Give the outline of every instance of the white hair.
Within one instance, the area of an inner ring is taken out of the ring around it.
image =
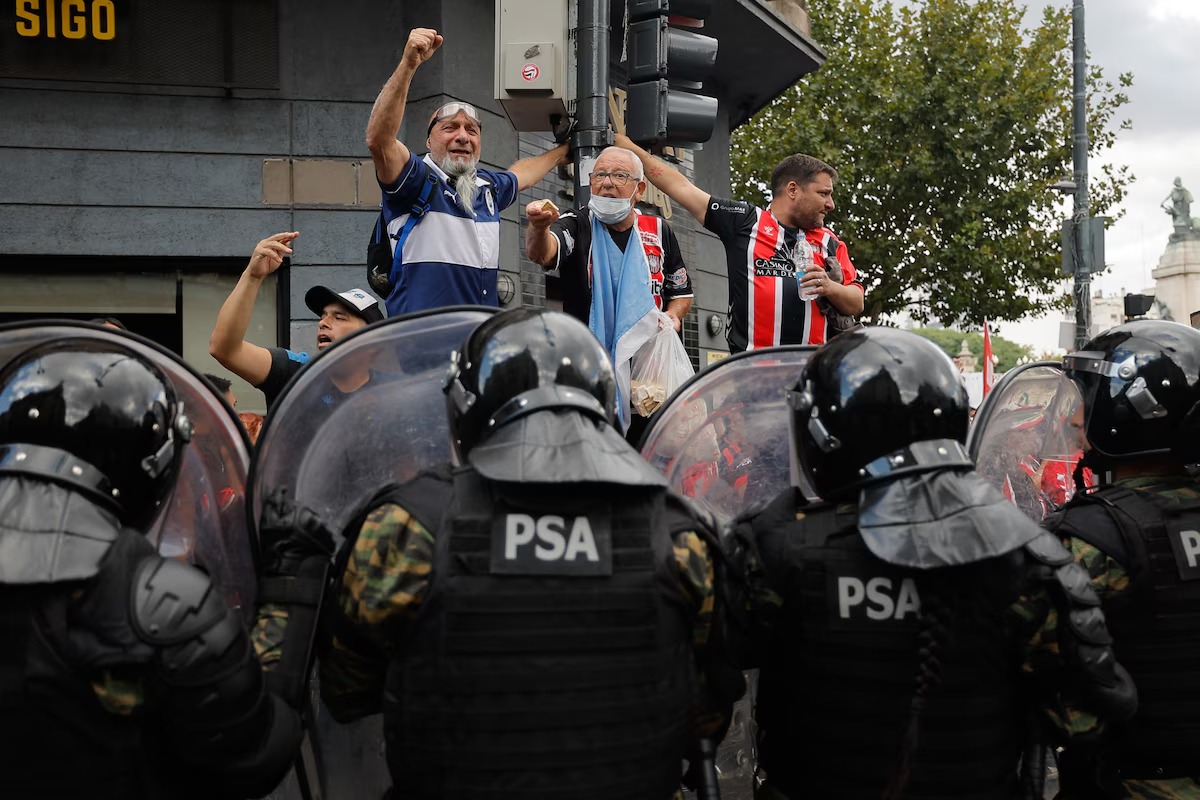
[[[640,181],[644,180],[644,168],[641,160],[636,153],[626,148],[614,145],[609,146],[602,150],[597,159],[611,153],[618,153],[626,155],[632,162],[631,174],[636,180]]]
[[[453,157],[447,154],[440,165],[443,170],[453,181],[460,205],[469,214],[474,216],[474,202],[478,192],[478,187],[476,182],[478,158],[465,159],[456,164]]]

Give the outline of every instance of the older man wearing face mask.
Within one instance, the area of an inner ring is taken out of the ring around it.
[[[642,164],[635,154],[621,147],[608,147],[597,160],[590,175],[591,196],[588,208],[579,213],[569,211],[562,214],[546,201],[533,201],[525,207],[528,220],[525,237],[528,258],[549,270],[559,270],[563,283],[564,311],[588,323],[592,308],[592,256],[594,220],[600,224],[606,243],[610,240],[623,254],[632,238],[631,233],[636,228],[649,270],[650,288],[656,307],[670,316],[677,332],[692,303],[693,292],[675,235],[669,225],[657,216],[640,214],[635,207],[646,189]]]
[[[425,158],[415,158],[398,137],[414,72],[440,48],[444,38],[433,29],[417,28],[410,32],[400,63],[379,94],[368,122],[366,140],[383,194],[383,213],[394,256],[396,241],[414,207],[423,197],[429,208],[406,237],[390,276],[394,287],[385,302],[389,316],[454,304],[498,305],[496,290],[500,241],[500,212],[517,200],[519,190],[533,186],[552,168],[567,161],[566,144],[538,156],[521,160],[503,172],[479,168],[483,122],[476,108],[464,102],[448,102],[435,111],[428,122]]]
[[[664,312],[678,332],[693,300],[693,292],[676,237],[667,223],[657,216],[640,214],[635,207],[646,189],[642,165],[635,153],[621,147],[603,149],[590,174],[591,197],[587,209],[560,214],[553,204],[543,200],[527,204],[526,250],[528,257],[548,270],[559,269],[563,287],[564,311],[586,322],[613,355],[620,393],[628,387],[629,359],[643,341],[657,329],[655,310]],[[645,420],[626,416],[628,438],[635,442]],[[642,309],[650,312],[648,320],[642,316]]]

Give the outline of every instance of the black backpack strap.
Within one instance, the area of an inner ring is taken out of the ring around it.
[[[413,229],[428,211],[431,205],[430,198],[437,185],[437,176],[431,172],[427,172],[425,180],[410,210],[409,217],[397,235],[393,258],[392,279],[394,281],[401,257],[404,243]]]
[[[374,245],[383,242],[384,220],[382,202],[380,205],[380,211],[377,218],[371,241]]]
[[[1146,568],[1145,525],[1160,524],[1166,508],[1152,500],[1152,496],[1122,487],[1109,485],[1088,493],[1077,493],[1063,510],[1053,518],[1056,522],[1050,528],[1056,532],[1060,530],[1099,549],[1126,568],[1132,580]]]
[[[395,289],[395,283],[402,256],[402,249],[405,241],[412,230],[429,209],[431,204],[430,199],[439,179],[433,172],[427,172],[426,177],[412,206],[408,218],[397,235],[394,249],[390,250],[390,269],[387,260],[388,237],[382,206],[378,216],[371,240],[368,246],[368,283],[375,292],[386,298],[390,297]]]

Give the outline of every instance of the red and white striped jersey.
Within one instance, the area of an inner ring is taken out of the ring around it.
[[[714,198],[710,199],[704,225],[721,239],[727,254],[729,313],[727,336],[731,351],[737,352],[784,344],[823,344],[826,340],[826,320],[814,301],[801,301],[794,257],[798,248],[811,250],[813,263],[823,266],[829,252],[834,252],[842,270],[844,284],[862,287],[845,245],[827,227],[803,231],[806,246],[798,243],[800,231],[783,227],[770,211],[741,201]]]

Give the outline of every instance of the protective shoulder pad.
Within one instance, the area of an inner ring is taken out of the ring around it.
[[[383,499],[383,502],[392,502],[400,505],[428,530],[432,532],[437,530],[448,507],[453,493],[453,483],[450,475],[442,471],[429,471],[420,473],[410,481]]]
[[[138,636],[149,644],[161,647],[182,643],[199,635],[220,622],[226,614],[226,606],[207,575],[185,563],[155,555],[144,559],[136,569],[131,600],[131,618]]]
[[[1046,527],[1063,537],[1069,536],[1092,545],[1121,563],[1128,563],[1130,554],[1125,535],[1118,521],[1120,516],[1105,492],[1102,490],[1084,495],[1077,495],[1067,506],[1047,520]]]
[[[1048,533],[1028,544],[1025,551],[1041,564],[1043,580],[1049,571],[1048,586],[1058,610],[1059,643],[1062,654],[1078,676],[1078,689],[1096,710],[1118,724],[1131,718],[1137,707],[1137,690],[1129,674],[1117,663],[1110,634],[1100,605],[1101,601],[1091,585],[1089,573],[1071,558],[1059,567],[1052,564],[1061,557],[1048,542],[1039,541],[1046,536],[1055,537]],[[1056,539],[1055,544],[1070,556],[1069,552]]]
[[[1055,569],[1074,560],[1072,554],[1057,536],[1048,531],[1044,531],[1025,545],[1025,550],[1032,559],[1038,563]]]
[[[668,530],[673,533],[683,530],[693,529],[703,537],[715,539],[720,527],[718,520],[711,512],[693,503],[686,498],[672,491],[666,491],[665,496],[665,505]]]
[[[746,510],[739,514],[734,521],[734,526],[747,522],[756,523],[760,521],[767,525],[794,519],[797,509],[807,505],[807,501],[801,493],[793,487],[787,487],[778,495],[768,501],[765,505]]]

